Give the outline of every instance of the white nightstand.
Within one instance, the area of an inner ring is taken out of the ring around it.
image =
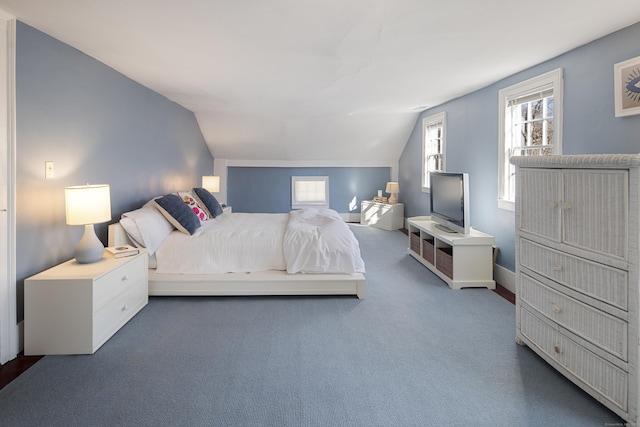
[[[380,203],[372,201],[361,201],[361,224],[363,224],[387,230],[394,230],[404,228],[404,205],[400,203],[394,204]]]
[[[25,355],[66,354],[92,354],[148,303],[148,258],[146,250],[141,250],[140,254],[116,259],[107,251],[99,262],[88,264],[81,264],[73,259],[26,279],[24,286],[24,315]]]

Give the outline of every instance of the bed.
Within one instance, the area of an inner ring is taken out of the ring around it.
[[[120,222],[109,226],[109,246],[131,245],[146,248],[149,255],[149,296],[190,295],[244,296],[253,295],[354,295],[363,300],[366,294],[365,271],[358,244],[352,232],[335,211],[327,209],[313,209],[294,211],[284,214],[219,213],[215,217],[205,220],[190,234],[162,218],[168,216],[151,201],[140,209],[124,214]],[[131,223],[136,225],[135,232],[131,232]]]

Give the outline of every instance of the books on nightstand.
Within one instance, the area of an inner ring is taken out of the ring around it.
[[[140,252],[139,249],[129,245],[123,245],[121,246],[111,247],[107,247],[106,250],[113,254],[115,258],[126,257],[136,255]]]

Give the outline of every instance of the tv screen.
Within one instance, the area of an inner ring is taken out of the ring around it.
[[[439,226],[438,228],[448,232],[457,232],[463,234],[469,234],[470,230],[469,211],[469,205],[468,174],[464,173],[455,173],[433,172],[430,175],[430,185],[431,217]]]

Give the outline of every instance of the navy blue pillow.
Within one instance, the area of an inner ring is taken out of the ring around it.
[[[185,204],[176,194],[170,194],[154,200],[158,206],[159,210],[171,224],[183,233],[191,235],[199,228],[201,224],[198,217],[187,204]]]
[[[202,208],[203,204],[210,213],[210,217],[214,218],[222,214],[223,210],[220,204],[214,196],[207,190],[203,188],[193,188],[193,192],[198,200],[198,203]]]

